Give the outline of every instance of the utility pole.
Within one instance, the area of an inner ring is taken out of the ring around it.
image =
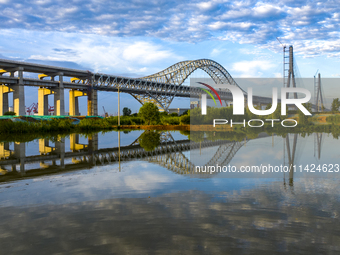
[[[118,85],[118,126],[120,126],[120,88]]]

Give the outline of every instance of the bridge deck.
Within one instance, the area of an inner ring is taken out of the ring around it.
[[[107,74],[95,73],[88,71],[73,69],[51,66],[10,60],[0,59],[0,68],[10,72],[18,71],[20,67],[22,71],[27,72],[43,74],[54,76],[62,74],[63,76],[80,78],[80,82],[71,82],[63,81],[64,89],[71,89],[88,90],[91,85],[95,90],[100,91],[117,92],[119,87],[120,91],[126,93],[142,95],[148,94],[160,96],[190,97],[197,98],[201,95],[202,91],[198,87],[193,87],[153,81],[141,78],[133,78]],[[22,82],[26,86],[31,86],[51,88],[55,88],[59,86],[59,81],[43,80],[23,77]],[[18,77],[9,77],[11,76],[0,75],[0,84],[14,85],[19,83]],[[253,98],[254,103],[259,103],[268,104],[272,102],[271,98],[255,96]],[[230,92],[219,90],[219,94],[222,100],[231,101],[233,98]],[[92,80],[89,81],[90,76]]]

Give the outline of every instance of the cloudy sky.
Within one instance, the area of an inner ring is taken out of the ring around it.
[[[115,1],[99,0],[25,0],[0,0],[0,58],[29,61],[134,77],[140,77],[157,72],[179,61],[207,58],[217,61],[225,67],[233,77],[282,77],[282,47],[276,38],[280,39],[283,44],[294,45],[295,57],[301,76],[311,78],[319,70],[323,77],[340,77],[339,63],[340,51],[340,8],[339,1],[306,1],[294,0],[266,1],[239,1],[219,0],[203,1],[199,0],[187,1],[159,0],[148,1],[136,0]],[[111,113],[117,112],[115,93],[101,93],[99,109],[103,106]],[[123,107],[128,106],[135,111],[141,106],[129,95],[124,94],[123,99]],[[26,105],[37,101],[36,89],[28,88],[26,92],[27,96]],[[174,100],[172,107],[188,106],[188,100]],[[86,112],[86,98],[80,100],[82,113]]]

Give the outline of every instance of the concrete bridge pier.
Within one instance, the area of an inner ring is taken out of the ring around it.
[[[97,98],[98,94],[97,90],[95,90],[91,87],[88,92],[88,102],[87,115],[90,116],[97,116],[98,114],[98,105]]]
[[[8,94],[13,91],[10,88],[10,87],[4,85],[0,85],[0,116],[1,116],[5,115],[3,114],[9,111],[9,105]]]
[[[50,77],[50,81],[55,81],[55,76],[59,76],[59,83],[57,88],[50,89],[46,88],[40,88],[38,94],[38,114],[41,115],[48,115],[48,95],[53,94],[54,94],[54,115],[57,116],[61,116],[65,115],[64,94],[63,73],[61,72],[57,72],[59,73],[45,74],[41,74],[38,76],[40,81],[41,80],[45,79],[43,78]]]
[[[85,96],[87,96],[87,94],[86,92],[73,89],[69,91],[69,115],[72,116],[78,116],[80,115],[79,110],[79,104],[78,97]]]
[[[63,75],[63,73],[58,73],[59,77],[59,87],[54,89],[54,115],[58,116],[62,116],[65,115],[65,109],[64,94]]]
[[[17,68],[13,69],[15,70],[0,70],[0,75],[4,74],[2,73],[10,72],[10,77],[14,77],[15,72],[18,72],[18,83],[10,86],[0,85],[0,116],[1,116],[6,112],[9,110],[9,106],[8,93],[13,92],[13,110],[16,114],[17,115],[24,115],[26,114],[25,103],[24,86],[23,79],[23,69],[24,68],[21,67]]]
[[[38,115],[42,115],[41,116],[45,115],[49,115],[48,108],[48,95],[54,94],[53,93],[53,91],[49,89],[45,88],[39,88],[38,91]]]
[[[19,67],[18,74],[18,84],[10,86],[13,91],[13,110],[16,114],[17,115],[24,115],[26,114],[25,101],[24,87],[23,78],[23,68],[21,67]],[[14,77],[14,72],[11,72],[11,77]]]

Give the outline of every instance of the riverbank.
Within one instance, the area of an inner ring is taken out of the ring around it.
[[[37,117],[23,116],[8,118],[0,118],[0,141],[11,140],[15,137],[20,137],[24,140],[39,136],[40,137],[66,135],[73,133],[87,133],[103,131],[118,130],[175,130],[188,132],[192,131],[215,132],[236,132],[250,134],[261,132],[266,132],[285,133],[289,132],[296,133],[309,133],[313,132],[340,133],[340,123],[339,119],[340,115],[330,115],[326,117],[314,117],[304,124],[299,124],[295,127],[285,128],[276,122],[273,128],[269,122],[261,127],[248,127],[247,122],[245,128],[240,124],[234,125],[234,128],[229,125],[217,125],[214,128],[212,124],[192,125],[181,122],[181,117],[173,116],[165,116],[161,121],[163,123],[156,125],[145,125],[140,117],[136,116],[121,116],[121,126],[118,126],[118,118],[114,117],[104,118],[100,117],[72,116],[73,117],[65,116],[57,117],[49,116]],[[251,123],[254,125],[260,124],[258,123]]]

